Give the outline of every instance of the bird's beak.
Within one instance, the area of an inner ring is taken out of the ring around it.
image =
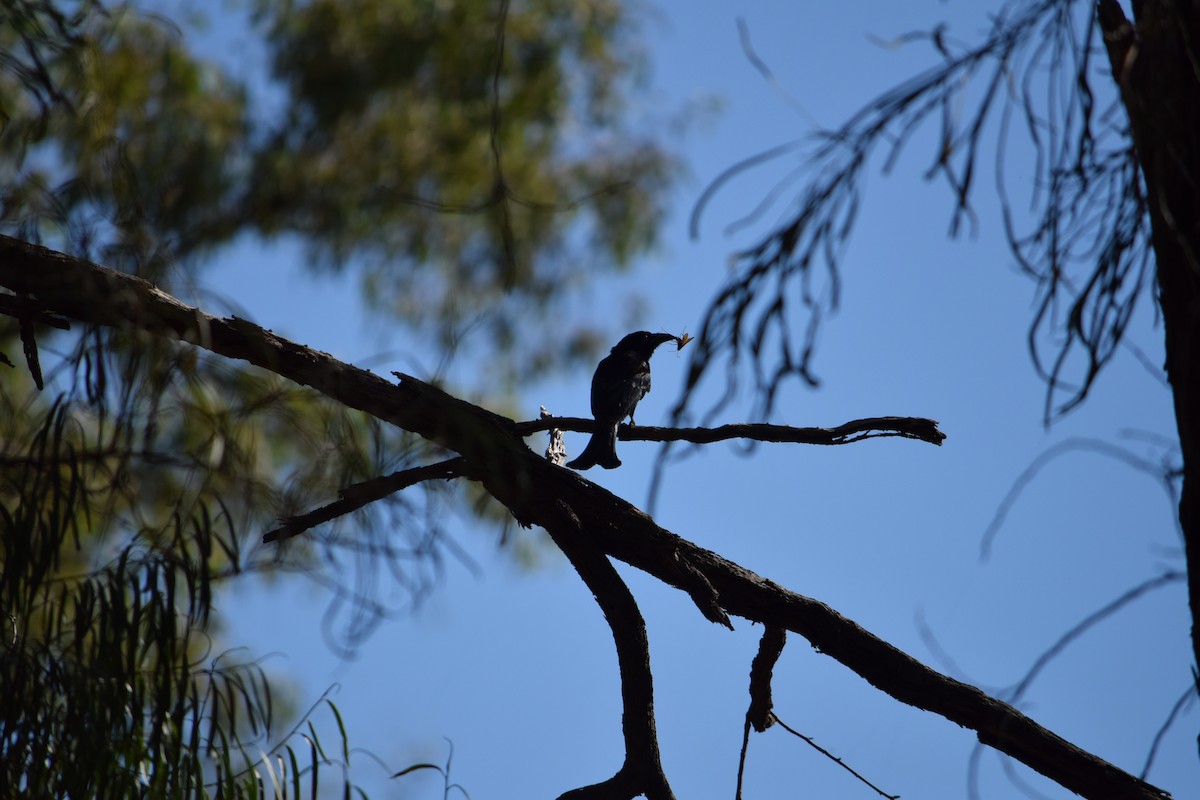
[[[653,349],[655,349],[659,346],[669,341],[674,341],[678,342],[679,338],[670,334],[660,333],[662,334],[655,334],[650,338],[653,343]]]

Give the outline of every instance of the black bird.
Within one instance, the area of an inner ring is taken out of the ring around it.
[[[631,425],[637,404],[650,391],[651,381],[649,359],[658,346],[668,341],[681,341],[678,337],[669,334],[640,331],[625,336],[599,364],[594,374],[591,387],[591,411],[600,428],[592,436],[588,444],[579,457],[567,464],[571,468],[585,470],[597,464],[607,469],[619,467],[622,463],[617,456],[615,447],[618,426],[625,417],[629,417]]]

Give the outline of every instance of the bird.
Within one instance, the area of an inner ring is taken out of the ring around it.
[[[639,331],[625,335],[597,365],[591,384],[591,409],[598,426],[582,453],[565,466],[584,471],[597,464],[606,469],[614,469],[622,464],[616,453],[617,427],[627,416],[634,425],[634,412],[638,403],[650,390],[651,382],[649,359],[658,346],[668,341],[674,341],[682,348],[681,338],[670,334]]]

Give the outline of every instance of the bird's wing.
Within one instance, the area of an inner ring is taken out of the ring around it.
[[[591,401],[592,412],[595,419],[606,422],[618,422],[631,414],[637,403],[650,388],[649,364],[635,353],[616,351],[601,361],[597,368],[592,382]]]

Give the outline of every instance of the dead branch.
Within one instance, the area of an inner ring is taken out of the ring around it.
[[[854,420],[835,427],[796,427],[759,423],[728,424],[713,428],[697,427],[662,427],[621,424],[617,434],[620,440],[662,442],[684,441],[696,444],[706,444],[735,439],[746,439],[774,443],[793,443],[819,445],[842,445],[871,438],[896,437],[916,439],[940,446],[947,436],[937,428],[937,421],[924,418],[887,416]],[[587,418],[547,416],[542,419],[516,423],[516,429],[522,436],[552,429],[591,433],[595,430],[595,421]]]
[[[752,662],[749,688],[751,699],[747,714],[747,720],[757,732],[764,732],[773,722],[771,681],[774,667],[783,649],[786,639],[786,633],[784,629],[768,626],[764,631],[758,651]]]
[[[661,764],[655,724],[649,646],[644,620],[630,591],[604,553],[596,546],[584,524],[568,505],[561,504],[545,529],[567,557],[595,597],[613,633],[621,678],[622,722],[626,754],[623,765],[613,777],[605,781],[564,793],[559,800],[625,800],[644,795],[649,800],[675,800]]]
[[[786,631],[780,628],[768,626],[764,631],[760,641],[759,649],[751,664],[749,691],[751,700],[745,718],[742,747],[740,753],[735,796],[735,800],[741,800],[745,765],[751,728],[762,733],[773,724],[771,681],[774,667],[783,649],[786,639]]]
[[[345,487],[340,491],[338,500],[308,512],[283,519],[279,527],[265,534],[262,538],[263,543],[286,540],[305,532],[318,525],[361,509],[367,505],[423,481],[441,479],[446,480],[461,476],[462,459],[456,458],[434,464],[412,468],[377,477]]]
[[[772,715],[772,720],[789,733],[801,739],[824,756],[840,766],[861,782],[872,789],[878,794],[887,800],[899,800],[899,795],[893,795],[885,792],[847,764],[842,758],[835,755],[820,745],[812,738],[791,727],[781,719]]]

